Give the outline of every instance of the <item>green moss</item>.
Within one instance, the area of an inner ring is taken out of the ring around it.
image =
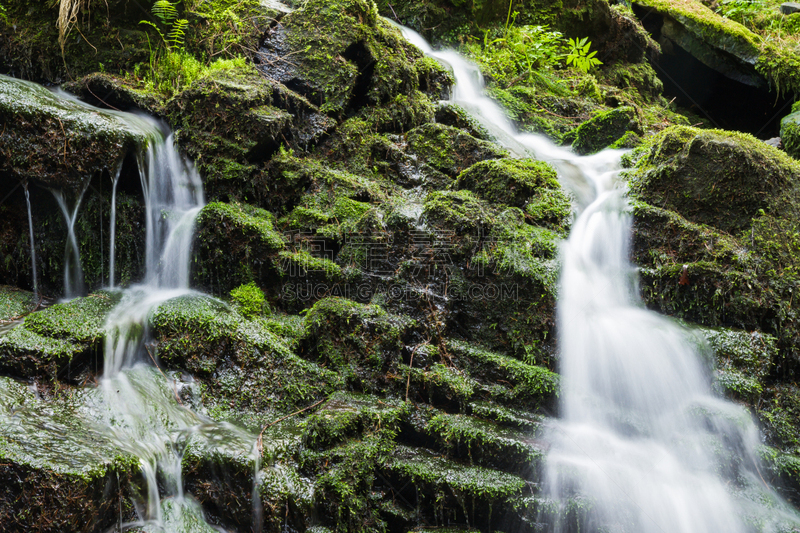
[[[419,390],[420,396],[433,405],[447,405],[456,402],[463,410],[479,386],[478,382],[463,371],[440,363],[435,363],[426,369],[416,368],[407,369],[410,375],[409,383]]]
[[[668,129],[648,139],[636,153],[640,157],[628,175],[632,194],[648,203],[674,210],[693,222],[708,224],[729,232],[736,232],[750,227],[752,219],[762,210],[768,214],[789,204],[797,193],[796,176],[798,172],[797,163],[778,150],[748,135],[717,130],[703,130],[677,126]]]
[[[534,436],[499,426],[494,423],[478,419],[462,414],[446,414],[442,413],[434,416],[427,424],[425,432],[434,438],[451,456],[460,457],[468,456],[471,464],[476,464],[504,469],[519,475],[530,474],[537,464],[542,461],[544,454],[543,450],[533,444]]]
[[[496,160],[479,162],[466,170],[459,175],[454,186],[459,189],[468,189],[475,192],[488,201],[522,208],[529,202],[530,198],[541,189],[547,188],[560,190],[555,169],[550,165],[542,161],[512,159],[514,160]]]
[[[105,170],[113,175],[125,154],[148,142],[147,135],[113,114],[92,111],[76,103],[59,98],[42,86],[3,76],[0,80],[0,116],[8,125],[3,135],[5,141],[0,148],[0,170],[21,181],[34,181],[46,187],[77,193],[83,190],[86,181]]]
[[[33,293],[5,285],[0,285],[0,322],[4,321],[13,320],[31,312],[37,303],[37,299]]]
[[[400,362],[400,352],[404,345],[403,339],[414,323],[404,317],[392,315],[376,305],[364,305],[340,297],[329,297],[318,301],[309,311],[306,316],[306,335],[303,342],[307,353],[336,368],[344,375],[366,389],[371,389],[386,378],[383,373],[388,370],[395,369]]]
[[[266,278],[272,270],[265,264],[265,260],[285,247],[285,237],[275,229],[275,217],[268,211],[245,204],[213,202],[203,208],[198,216],[196,244],[194,255],[195,267],[193,273],[194,280],[201,286],[220,293],[228,292],[239,285]]]
[[[344,392],[336,392],[315,413],[305,420],[303,434],[304,442],[311,448],[328,447],[339,443],[350,437],[355,437],[381,431],[397,434],[401,424],[409,415],[409,404],[396,400],[367,395]]]
[[[452,357],[456,358],[456,366],[465,369],[474,378],[483,383],[493,383],[484,390],[489,396],[502,403],[530,406],[535,406],[551,402],[558,393],[559,383],[558,375],[543,367],[528,364],[516,359],[480,348],[460,341],[450,340],[447,345]],[[508,384],[504,386],[493,384],[501,381]]]
[[[423,219],[430,224],[454,230],[459,234],[474,233],[477,229],[490,226],[494,220],[495,212],[488,203],[477,197],[473,192],[466,190],[457,191],[435,191],[427,196],[423,210]]]
[[[421,492],[433,496],[440,491],[452,491],[451,494],[474,499],[483,502],[498,502],[521,493],[525,487],[525,482],[519,477],[499,471],[478,467],[462,466],[437,456],[423,449],[415,449],[398,446],[393,456],[386,461],[385,469],[404,480],[414,483]]]
[[[452,177],[456,177],[459,173],[477,162],[489,159],[497,159],[507,156],[506,151],[491,143],[477,139],[459,129],[441,124],[427,124],[409,131],[407,136],[409,151],[417,156],[421,162]]]
[[[292,278],[297,277],[306,277],[311,273],[317,273],[325,280],[333,282],[343,279],[343,272],[340,266],[329,259],[317,257],[312,255],[306,251],[302,250],[295,252],[283,251],[278,254],[276,259],[277,263],[276,268],[281,275]]]
[[[261,315],[264,311],[266,303],[263,291],[252,282],[251,283],[240,286],[230,292],[231,300],[238,310],[245,318],[252,319]]]
[[[125,452],[107,435],[89,422],[76,404],[61,397],[49,402],[42,401],[28,385],[0,376],[0,519],[6,529],[18,531],[74,531],[112,527],[120,513],[131,517],[132,509],[128,499],[134,495],[135,479],[139,477],[139,460]]]
[[[470,403],[469,410],[473,416],[483,419],[491,420],[501,424],[529,431],[538,428],[543,421],[543,416],[520,410],[499,405],[492,402],[482,401]]]
[[[340,388],[343,384],[337,374],[298,357],[290,347],[292,340],[283,338],[270,331],[265,320],[246,320],[237,312],[227,309],[223,303],[205,296],[188,296],[170,300],[160,305],[151,318],[153,334],[157,342],[156,354],[168,367],[188,370],[196,376],[201,385],[201,397],[210,414],[218,419],[237,421],[255,429],[285,413],[304,407]]]
[[[92,294],[87,297],[75,299],[67,303],[53,305],[28,317],[24,324],[25,328],[38,335],[80,343],[92,344],[97,342],[104,336],[106,319],[109,313],[120,300],[121,294],[100,292]]]
[[[641,135],[642,129],[636,110],[631,107],[625,106],[598,113],[596,116],[577,127],[574,133],[575,139],[572,146],[579,154],[588,154],[596,152],[611,145],[631,131]]]
[[[781,139],[784,149],[788,154],[796,159],[800,159],[800,110],[795,111],[793,106],[793,113],[785,117],[781,121],[781,128],[780,133]]]

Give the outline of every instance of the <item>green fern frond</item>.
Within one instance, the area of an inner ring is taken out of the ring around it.
[[[185,38],[185,31],[189,23],[189,21],[185,19],[177,19],[174,23],[165,40],[170,46],[181,48],[184,46]]]
[[[177,7],[177,3],[174,4],[168,0],[157,0],[154,4],[151,10],[152,14],[160,20],[163,24],[167,25],[177,18],[178,14]]]

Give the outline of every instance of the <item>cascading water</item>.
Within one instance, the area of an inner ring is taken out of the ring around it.
[[[552,424],[542,489],[555,506],[542,521],[553,521],[547,531],[625,531],[643,533],[691,533],[771,531],[798,531],[800,519],[760,478],[757,459],[758,431],[745,409],[712,395],[710,369],[701,358],[698,341],[687,331],[667,319],[644,309],[638,294],[636,269],[629,261],[630,217],[622,183],[617,179],[621,152],[610,150],[581,158],[541,137],[517,132],[500,107],[483,94],[481,72],[454,51],[433,51],[420,35],[401,27],[404,36],[425,53],[451,66],[457,83],[451,99],[468,110],[512,155],[548,160],[556,166],[563,184],[575,194],[578,213],[571,235],[563,247],[557,319],[562,381],[561,419]],[[585,509],[582,517],[574,512],[577,506]]]
[[[145,278],[142,283],[122,291],[121,300],[109,315],[105,326],[104,371],[97,388],[86,392],[81,412],[91,430],[109,440],[115,448],[138,458],[145,483],[145,493],[136,501],[139,520],[134,524],[120,524],[123,529],[137,525],[154,532],[199,531],[221,531],[206,522],[200,505],[183,490],[182,461],[187,445],[218,456],[235,455],[248,457],[258,472],[260,456],[254,435],[232,424],[215,422],[182,405],[178,391],[187,385],[165,375],[155,364],[157,355],[150,344],[149,319],[159,305],[173,298],[199,295],[189,289],[189,263],[195,218],[204,205],[202,182],[193,164],[180,156],[166,127],[152,118],[91,107],[60,91],[54,92],[66,104],[114,117],[121,127],[130,128],[146,141],[137,157],[145,203],[146,237]],[[62,191],[53,191],[68,223],[69,243],[75,263],[67,262],[66,280],[67,296],[75,296],[80,290],[76,273],[81,271],[74,228],[85,187],[70,212]],[[113,179],[111,211],[110,284],[114,285],[116,224],[116,191],[122,162]]]
[[[75,232],[75,223],[79,212],[83,197],[88,187],[88,181],[80,192],[71,212],[68,208],[63,192],[59,190],[51,190],[63,214],[67,228],[67,234],[68,240],[65,246],[64,263],[64,294],[67,299],[85,294],[85,290],[84,277],[77,239]]]
[[[35,244],[30,197],[29,187],[25,183],[24,190],[27,207],[27,213],[29,228],[30,248],[32,272],[32,286],[34,294],[38,296],[38,287],[37,270],[35,248]]]
[[[122,169],[122,165],[120,163],[112,180],[112,195],[111,200],[110,223],[109,259],[109,287],[113,289],[115,286],[115,269],[116,247],[116,202],[117,188]]]

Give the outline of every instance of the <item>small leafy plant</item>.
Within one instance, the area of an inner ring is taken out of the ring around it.
[[[594,57],[597,52],[590,52],[591,44],[587,36],[579,40],[571,38],[568,40],[569,50],[566,59],[567,66],[572,65],[582,72],[587,73],[593,68],[603,64],[600,60]]]
[[[178,18],[177,2],[173,3],[168,0],[157,0],[151,8],[151,12],[161,25],[155,23],[151,21],[145,20],[140,21],[140,24],[148,25],[154,28],[160,37],[167,50],[180,49],[184,48],[185,38],[185,31],[189,23],[187,19]],[[166,30],[161,30],[163,26]]]

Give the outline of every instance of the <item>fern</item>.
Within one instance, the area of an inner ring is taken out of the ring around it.
[[[185,43],[185,30],[189,23],[187,19],[179,19],[174,22],[170,31],[167,35],[165,41],[169,47],[183,48]]]
[[[185,42],[185,32],[189,22],[185,19],[178,19],[178,2],[172,2],[168,0],[157,0],[153,5],[151,9],[151,13],[163,26],[169,28],[166,32],[157,24],[153,22],[145,20],[140,21],[140,24],[144,24],[153,27],[157,32],[167,50],[178,49],[183,49]]]
[[[168,25],[177,18],[178,14],[177,7],[177,3],[174,4],[168,0],[157,0],[151,9],[152,14],[161,21],[164,25]]]

